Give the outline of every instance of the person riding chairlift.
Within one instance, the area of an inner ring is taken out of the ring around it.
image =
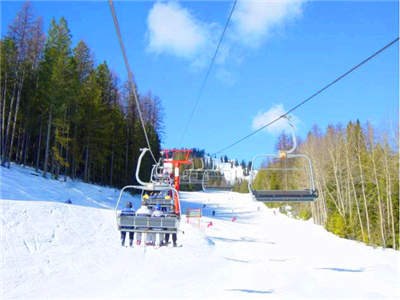
[[[142,205],[136,212],[136,216],[141,216],[150,217],[152,213],[152,212],[146,205]],[[140,233],[137,233],[137,242],[136,240],[137,245],[140,245],[141,243],[142,237],[142,233],[138,232]],[[147,237],[148,239],[148,236]]]
[[[159,204],[157,204],[151,216],[152,217],[162,217],[164,214],[162,210],[161,209],[161,205]],[[157,241],[157,238],[156,233],[151,233],[153,234],[149,234],[149,237],[150,243],[155,245]],[[164,238],[164,234],[160,233],[159,232],[158,245],[162,246]]]
[[[131,216],[135,215],[135,211],[131,202],[129,201],[126,203],[126,207],[122,209],[121,214],[122,215],[127,215]],[[121,245],[123,246],[125,245],[126,231],[121,231]],[[129,232],[129,244],[131,248],[133,246],[134,232]]]

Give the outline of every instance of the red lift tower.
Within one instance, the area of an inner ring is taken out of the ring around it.
[[[169,172],[173,177],[174,183],[174,187],[179,193],[180,187],[180,175],[179,173],[181,165],[191,164],[193,162],[189,158],[192,152],[192,149],[164,149],[162,151],[164,158],[163,163],[164,165],[164,169],[170,170]],[[180,208],[178,199],[175,198],[178,196],[174,196],[175,212],[179,214]]]

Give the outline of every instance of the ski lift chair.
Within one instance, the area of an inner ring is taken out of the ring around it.
[[[191,185],[191,184],[195,185],[199,184],[200,186],[203,182],[204,172],[205,172],[203,159],[201,159],[201,167],[196,169],[194,166],[194,161],[192,160],[190,168],[185,169],[180,177],[180,184],[183,185]]]
[[[263,202],[307,202],[316,200],[318,197],[318,192],[315,186],[312,165],[310,158],[304,154],[292,154],[296,148],[296,140],[294,127],[288,119],[292,134],[293,146],[289,151],[282,150],[277,154],[269,154],[259,155],[253,158],[248,187],[250,192],[255,200]]]
[[[139,158],[136,173],[136,179],[139,185],[129,185],[122,188],[119,195],[115,208],[116,218],[118,230],[122,231],[126,231],[146,233],[177,233],[179,226],[181,211],[180,213],[179,192],[172,186],[163,182],[158,182],[151,179],[151,182],[145,182],[140,179],[139,174],[140,167],[143,156],[149,149],[146,148],[141,150],[142,152]],[[142,203],[150,208],[151,208],[158,204],[167,208],[169,213],[167,213],[163,216],[159,217],[143,216],[121,214],[119,207],[123,193],[128,189],[142,190]],[[164,196],[165,198],[155,197],[148,203],[145,201],[151,199],[144,196],[152,193],[165,194],[170,195],[168,199]]]
[[[170,177],[168,173],[164,172],[164,167],[162,162],[162,158],[160,158],[158,162],[155,164],[153,166],[151,173],[151,182],[155,183],[156,184],[164,184],[162,185],[168,184],[168,185],[172,184],[171,178]]]
[[[202,182],[202,187],[203,191],[208,192],[215,191],[213,192],[220,191],[232,191],[234,182],[233,182],[225,177],[224,173],[220,171],[213,169],[209,169],[211,170],[205,170]]]

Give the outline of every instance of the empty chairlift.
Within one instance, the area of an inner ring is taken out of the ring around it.
[[[231,168],[226,170],[215,167],[209,169],[205,169],[202,184],[202,188],[204,192],[211,191],[232,191],[236,180],[236,173],[235,175],[236,170]]]
[[[180,184],[183,185],[201,185],[203,181],[204,171],[205,173],[204,167],[204,163],[202,158],[192,158],[191,161],[189,168],[184,169],[181,176],[180,177]],[[196,161],[201,162],[198,164],[200,164],[199,168],[195,168],[195,165]]]
[[[254,157],[250,174],[249,185],[249,189],[255,200],[265,202],[301,202],[314,201],[318,196],[318,192],[315,187],[314,178],[311,160],[307,155],[294,153],[296,146],[296,140],[294,127],[288,119],[291,130],[293,144],[291,150],[280,150],[278,154],[265,154]]]

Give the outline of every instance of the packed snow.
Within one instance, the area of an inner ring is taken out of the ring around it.
[[[0,204],[1,208],[1,299],[116,299],[120,298],[141,299],[205,299],[391,299],[400,298],[400,252],[389,249],[373,248],[357,242],[339,238],[309,221],[296,220],[252,200],[249,195],[230,193],[181,193],[182,212],[189,208],[201,208],[203,216],[200,220],[182,218],[177,248],[144,246],[122,247],[116,224],[114,208],[119,191],[115,189],[82,183],[78,181],[45,179],[31,169],[13,165],[11,169],[1,168]],[[125,194],[122,202],[133,201],[135,208],[139,206],[140,198]]]

